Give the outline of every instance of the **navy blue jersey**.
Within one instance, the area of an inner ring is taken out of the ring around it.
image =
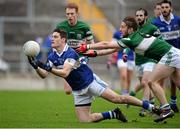
[[[171,18],[169,22],[165,21],[163,16],[161,15],[157,18],[152,21],[152,23],[158,27],[162,35],[162,38],[175,47],[180,49],[180,17],[178,16],[176,16],[171,13],[170,15],[170,19]]]
[[[93,80],[94,79],[92,70],[85,64],[80,63],[79,59],[79,55],[71,48],[67,45],[66,45],[62,53],[59,53],[56,51],[51,52],[49,56],[48,57],[48,61],[50,65],[55,67],[59,69],[63,68],[63,66],[66,60],[67,61],[72,62],[73,68],[73,69],[70,73],[65,79],[68,83],[71,86],[72,90],[78,90],[86,88]]]
[[[118,29],[113,35],[113,39],[118,40],[122,38],[122,35],[120,31]],[[133,62],[134,58],[134,53],[131,49],[128,53],[127,61],[128,60],[132,60]],[[123,54],[123,50],[120,50],[118,53],[118,59],[122,59]]]

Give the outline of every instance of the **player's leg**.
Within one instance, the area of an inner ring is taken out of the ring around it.
[[[158,82],[160,80],[163,78],[165,78],[169,76],[174,72],[174,68],[169,67],[161,64],[157,64],[151,75],[150,77],[149,75],[149,81],[148,83],[153,92],[158,99],[159,101],[162,105],[167,104],[167,100],[165,96],[164,90],[160,86]]]
[[[92,94],[91,96],[88,92],[88,89],[89,87],[86,88],[81,90],[75,91],[73,91],[74,100],[75,108],[76,115],[80,123],[81,122],[92,122],[99,121],[103,119],[103,117],[101,113],[93,113],[95,114],[91,115],[91,104],[94,98]]]
[[[64,81],[64,90],[67,95],[71,94],[72,93],[72,89],[66,81],[65,79]]]
[[[169,76],[174,72],[174,68],[166,66],[162,64],[157,64],[150,77],[149,83],[148,83],[154,94],[157,98],[159,101],[161,105],[160,110],[161,108],[162,113],[160,115],[156,120],[155,118],[155,122],[158,122],[170,117],[174,116],[174,113],[171,111],[170,106],[167,101],[164,90],[162,88],[159,84],[158,81]]]
[[[99,113],[91,113],[91,107],[89,106],[80,106],[75,108],[76,114],[78,118],[79,121],[82,122],[97,122],[107,119],[117,119],[122,121],[123,122],[127,122],[127,119],[126,118],[119,108],[116,108],[116,109],[105,112]]]
[[[99,87],[100,83],[102,85],[104,85],[103,82],[98,81],[99,80],[100,79],[96,77],[98,76],[94,76],[96,79],[86,88],[79,91],[73,91],[74,98],[75,104],[76,115],[77,115],[79,121],[82,122],[96,122],[107,119],[117,119],[123,122],[127,122],[127,120],[123,114],[120,110],[121,109],[117,108],[113,110],[100,113],[91,113],[91,103],[94,99],[94,95],[96,96],[100,96],[105,89],[105,87]],[[97,80],[98,82],[97,84]]]
[[[176,90],[176,86],[172,79],[170,80],[171,84],[171,88],[169,89],[171,89],[170,102],[170,106],[172,110],[176,113],[180,112],[179,111],[179,109],[177,105],[177,101]]]
[[[132,78],[133,76],[134,71],[135,63],[134,61],[128,61],[127,64],[128,71],[127,72],[127,81],[128,91],[130,91]]]
[[[136,82],[135,86],[134,87],[132,91],[131,89],[130,95],[132,96],[136,96],[136,93],[140,91],[142,88],[141,81],[143,74],[143,66],[141,65],[137,65],[136,68],[136,73],[139,80],[139,82]]]
[[[179,110],[176,103],[177,100],[176,95],[176,86],[179,86],[180,87],[179,81],[180,77],[180,68],[177,68],[171,77],[171,98],[170,103],[171,109],[175,112],[179,112]]]
[[[120,59],[117,61],[117,65],[119,69],[119,75],[120,79],[121,93],[123,95],[128,94],[128,83],[127,68],[127,61],[126,63],[122,61],[124,60]]]

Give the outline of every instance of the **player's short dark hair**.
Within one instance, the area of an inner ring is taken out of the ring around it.
[[[61,38],[63,38],[67,39],[67,35],[66,31],[65,31],[57,28],[52,31],[55,32],[56,32],[60,34]]]
[[[66,7],[65,6],[65,11],[67,8],[74,9],[75,9],[78,14],[78,11],[79,9],[77,4],[75,3],[68,3]]]
[[[172,5],[171,1],[167,0],[164,0],[160,2],[161,4],[166,3],[170,5],[171,7]]]
[[[143,11],[144,12],[144,16],[148,16],[148,14],[147,10],[143,8],[140,8],[136,10],[135,13],[138,11]]]
[[[161,6],[161,2],[156,3],[154,6],[154,10],[157,6]]]
[[[136,31],[138,27],[138,25],[134,17],[132,16],[128,16],[124,18],[123,21],[127,26],[129,28],[133,28],[134,31]]]

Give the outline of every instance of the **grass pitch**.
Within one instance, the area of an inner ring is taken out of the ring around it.
[[[138,116],[140,108],[138,107],[131,106],[127,109],[125,105],[118,105],[121,109],[126,115],[128,119],[129,123],[123,123],[116,120],[107,120],[96,123],[79,123],[76,118],[74,108],[73,102],[73,98],[71,95],[67,95],[62,91],[0,91],[0,128],[180,128],[180,122],[179,124],[180,117],[180,113],[176,114],[174,118],[167,119],[167,123],[157,123],[153,122],[153,117],[149,115],[145,117]],[[100,98],[96,98],[92,106],[92,112],[101,112],[111,110],[118,106],[104,100]],[[180,98],[179,90],[178,93],[178,98]],[[180,99],[177,104],[180,106]]]

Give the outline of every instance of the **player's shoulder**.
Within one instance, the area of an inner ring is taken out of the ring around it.
[[[83,21],[79,20],[77,22],[77,26],[79,26],[89,28],[89,25]]]
[[[176,20],[180,21],[180,16],[178,16],[173,14],[175,20]]]
[[[68,21],[66,20],[63,21],[57,24],[57,28],[61,27],[68,26]]]
[[[154,18],[151,22],[152,24],[156,24],[161,23],[160,17],[156,17],[158,18]]]
[[[148,26],[148,27],[153,29],[157,29],[159,28],[152,23],[148,22],[147,21],[146,26]]]
[[[65,53],[65,55],[67,58],[71,58],[78,59],[79,57],[78,53],[72,48],[70,47],[68,47]]]

